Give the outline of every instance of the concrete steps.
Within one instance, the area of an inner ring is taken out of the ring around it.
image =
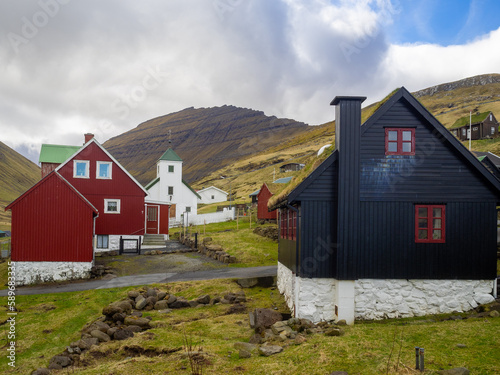
[[[158,234],[145,234],[143,238],[142,246],[157,246],[164,247],[165,245],[164,235],[162,234],[156,235]]]

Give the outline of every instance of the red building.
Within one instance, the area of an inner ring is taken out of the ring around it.
[[[5,209],[12,209],[12,259],[18,269],[18,285],[33,283],[40,281],[59,280],[86,277],[93,265],[94,251],[101,251],[118,249],[120,245],[120,238],[140,240],[145,233],[145,202],[146,190],[89,134],[85,134],[86,143],[75,152],[71,146],[50,145],[41,152],[42,173],[48,173],[42,180]],[[57,164],[68,152],[69,157],[61,163]],[[159,217],[164,226],[164,216]],[[166,223],[168,229],[168,216]]]
[[[98,214],[97,209],[67,181],[56,172],[52,172],[4,209],[12,211],[12,247],[11,258],[16,270],[16,281],[18,285],[29,284],[42,281],[53,281],[77,278],[88,277],[94,259],[93,244],[92,240],[95,220]]]
[[[257,216],[259,220],[277,220],[277,211],[275,210],[268,212],[268,202],[273,193],[269,190],[268,186],[264,183],[261,188],[257,196],[258,209]]]

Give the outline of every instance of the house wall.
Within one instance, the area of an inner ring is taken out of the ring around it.
[[[112,162],[108,155],[102,151],[96,143],[91,143],[59,169],[59,173],[67,180],[99,210],[99,216],[96,221],[95,234],[123,235],[134,234],[140,235],[144,234],[144,202],[145,192],[119,167],[113,163],[112,170],[112,179],[97,179],[96,176],[97,161],[107,161]],[[89,178],[73,178],[73,160],[89,160]],[[110,213],[104,213],[104,199],[120,199],[121,205],[121,209],[120,214]]]
[[[228,194],[220,191],[211,187],[208,187],[210,188],[203,189],[197,192],[200,196],[202,199],[197,201],[199,202],[197,203],[208,204],[213,203],[226,202],[227,200]],[[212,196],[214,196],[213,200]]]
[[[46,176],[51,172],[55,170],[60,164],[61,163],[50,163],[42,162],[41,165],[41,177],[42,179]]]
[[[277,211],[275,210],[268,212],[268,202],[270,198],[273,195],[265,183],[262,187],[257,195],[257,202],[258,206],[257,213],[257,218],[260,220],[275,220],[277,217]]]
[[[408,104],[399,101],[368,129],[362,131],[360,152],[361,164],[360,199],[366,201],[434,201],[438,200],[449,201],[453,200],[484,201],[496,201],[496,197],[494,192],[474,168],[460,156],[447,141],[439,138],[426,122],[411,110]],[[384,126],[400,127],[403,123],[405,127],[415,127],[415,156],[385,156],[385,137]]]
[[[92,241],[94,220],[92,208],[70,187],[54,173],[36,185],[31,192],[29,192],[12,206],[12,246],[11,260],[17,262],[91,262],[93,258],[93,246]]]

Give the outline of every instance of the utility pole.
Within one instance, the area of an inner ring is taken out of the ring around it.
[[[470,116],[469,133],[469,151],[471,151],[471,142],[472,134],[471,121],[472,111],[470,111]]]

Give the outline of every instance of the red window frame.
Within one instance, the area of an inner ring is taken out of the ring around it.
[[[415,128],[385,128],[385,155],[415,155]],[[411,139],[403,139],[403,132],[411,132]],[[407,146],[405,145],[410,145],[410,151],[403,151],[403,146]],[[393,150],[389,151],[389,147],[396,145],[396,151]],[[396,139],[392,138],[393,134],[388,134],[391,132],[396,132]]]
[[[446,209],[445,205],[415,205],[415,243],[445,243]]]

